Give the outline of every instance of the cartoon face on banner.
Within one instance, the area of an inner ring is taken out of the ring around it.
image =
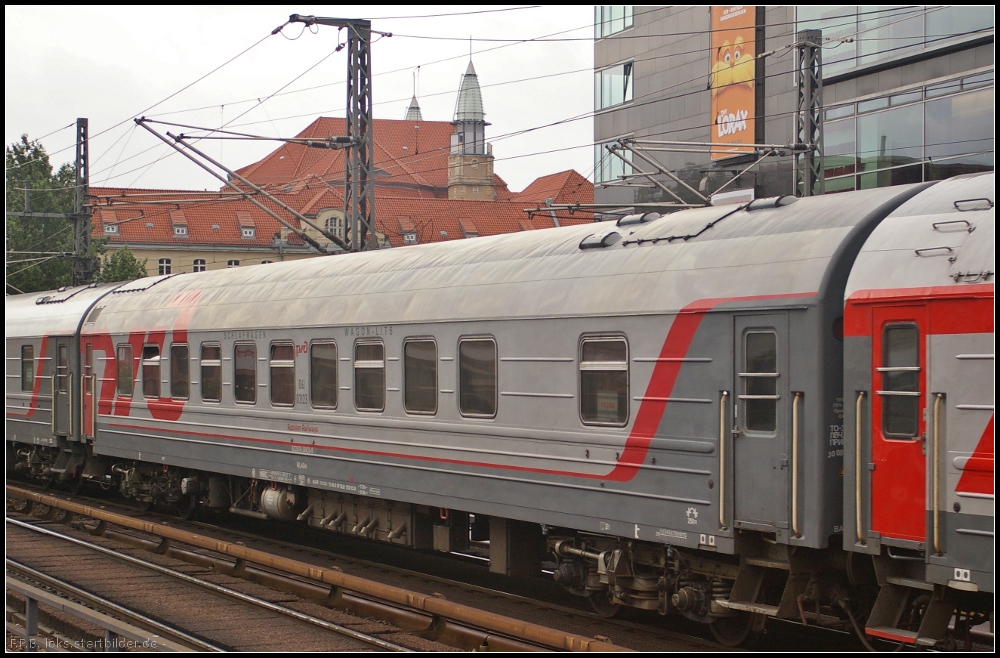
[[[752,147],[741,147],[737,145],[754,143],[756,47],[755,38],[755,6],[712,6],[711,11],[711,41],[712,47],[710,84],[712,121],[712,160],[752,152]]]

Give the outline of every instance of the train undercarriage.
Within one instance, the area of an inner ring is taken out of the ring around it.
[[[759,533],[745,532],[737,536],[735,556],[575,531],[447,509],[386,500],[363,492],[332,492],[272,481],[195,471],[162,464],[95,457],[90,448],[71,443],[60,448],[7,442],[8,472],[17,477],[77,492],[84,484],[115,491],[144,510],[157,506],[186,518],[203,509],[266,520],[307,524],[313,528],[418,549],[452,553],[476,550],[489,557],[491,571],[512,576],[541,576],[543,561],[553,565],[552,578],[571,593],[587,598],[597,614],[610,617],[629,607],[665,616],[677,615],[707,625],[718,642],[730,646],[746,645],[762,632],[769,617],[855,632],[866,641],[865,623],[890,618],[893,630],[885,639],[897,640],[907,634],[939,648],[969,646],[972,627],[992,619],[992,594],[966,593],[929,585],[905,588],[886,581],[884,561],[833,549],[817,550],[779,544]]]

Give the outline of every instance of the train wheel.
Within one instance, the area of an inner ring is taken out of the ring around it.
[[[761,615],[739,611],[735,615],[716,619],[708,625],[712,634],[719,643],[728,647],[746,646],[752,643],[756,639],[763,627],[763,619]]]
[[[67,485],[67,490],[70,495],[75,497],[79,495],[83,487],[83,477],[76,477],[70,481]]]
[[[180,519],[185,521],[193,519],[196,516],[199,505],[196,496],[187,496],[176,505],[177,512]]]
[[[624,607],[614,603],[609,590],[592,592],[587,596],[591,607],[596,614],[604,618],[610,618],[618,616]]]

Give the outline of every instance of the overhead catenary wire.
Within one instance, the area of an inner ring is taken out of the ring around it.
[[[514,40],[501,46],[474,51],[473,56],[514,45],[525,44],[557,35],[593,27],[589,24],[534,38],[521,40]],[[541,79],[574,73],[593,72],[593,67],[571,70],[516,80],[481,84],[481,88],[487,88],[520,82]],[[704,51],[703,47],[692,50],[648,57],[639,57],[632,60],[637,62],[659,60],[700,53]],[[306,92],[327,87],[345,85],[345,81],[336,81],[274,95],[275,97]],[[153,117],[161,117],[173,114],[200,111],[217,107],[221,104],[214,104],[151,115]],[[458,59],[464,59],[468,56],[464,54],[420,64],[421,67],[428,67],[432,65]],[[687,33],[673,33],[669,36],[685,35],[682,40],[703,36],[712,30]],[[379,77],[410,70],[413,67],[408,67],[375,73],[372,77]],[[452,88],[444,91],[421,94],[421,98],[425,98],[455,93]],[[227,101],[222,105],[236,105],[255,102],[260,99],[251,98],[237,101]],[[813,22],[815,20],[797,21],[769,24],[770,27]],[[393,104],[407,100],[407,97],[389,100],[379,101],[375,105]],[[896,11],[906,7],[883,10],[877,10],[869,12],[860,12],[858,15]],[[312,112],[276,119],[283,120],[316,114]],[[659,10],[651,10],[635,14],[640,15]],[[855,15],[850,15],[850,20],[856,24]],[[914,12],[919,13],[926,11],[918,8]],[[321,111],[339,111],[335,109]]]
[[[281,30],[277,29],[229,60],[193,82],[139,113],[146,115],[149,111],[165,102],[225,66],[255,47],[264,41],[268,36],[272,36]],[[905,7],[891,8],[861,12],[843,18],[853,20],[857,16],[907,10],[915,6],[907,6]],[[527,43],[535,41],[550,40],[552,36],[559,34],[559,32],[550,34],[530,39],[516,40],[498,47],[501,48],[520,43]],[[808,19],[803,21],[790,21],[786,23],[775,23],[771,24],[772,27],[784,24],[799,24],[823,20],[829,21],[837,19]],[[126,122],[126,119],[92,136],[97,137]],[[663,10],[661,8],[655,8],[636,13],[636,16]],[[684,33],[680,32],[669,35],[674,37],[685,34],[696,35],[705,33],[703,30],[695,33]],[[580,29],[592,27],[590,25],[586,25],[563,31],[563,33]],[[74,147],[71,145],[53,152],[52,155]],[[238,101],[225,103],[230,104],[246,102],[252,102],[253,98],[247,101]],[[445,61],[462,57],[458,56],[437,61]],[[423,66],[428,66],[436,62],[424,63]],[[486,52],[493,49],[488,49],[479,52]],[[103,155],[94,160],[99,161]],[[620,35],[614,38],[622,38]],[[217,104],[210,107],[217,107]],[[332,83],[335,84],[343,84],[341,83]],[[391,70],[389,73],[395,72]]]
[[[200,82],[223,68],[252,50],[269,38],[274,35],[274,31],[266,35],[242,51],[185,86],[139,112],[134,114],[99,132],[90,136],[90,139],[94,139],[128,122],[135,116],[144,114],[157,107]],[[75,147],[75,143],[48,154],[50,156]],[[17,167],[23,166],[40,159],[18,164]]]
[[[510,137],[541,129],[563,124],[572,121],[579,120],[593,116],[596,112],[589,112],[575,117],[571,117],[539,126],[533,127],[494,137],[491,141],[495,142]],[[654,98],[649,102],[662,102],[672,100],[690,94],[701,93],[705,90],[698,88],[700,89],[693,90],[684,94],[678,94],[670,97],[662,98]],[[683,81],[672,86],[675,87],[702,80],[704,76],[699,75],[699,76],[688,81]],[[569,149],[562,149],[565,150],[580,148],[585,148],[589,145],[578,145],[580,146],[569,147]],[[947,39],[962,35],[948,35],[938,38],[940,39]],[[629,107],[638,107],[642,104],[637,104],[634,101],[630,103]],[[648,96],[662,93],[663,90],[656,90],[654,93],[646,95]],[[780,72],[773,75],[786,75],[788,72]],[[526,157],[532,154],[526,154],[513,157]],[[659,135],[665,134],[672,131],[667,131],[656,134]],[[123,172],[126,174],[139,169],[139,168],[133,169],[128,172]],[[706,124],[703,128],[711,127],[712,124]],[[881,52],[888,52],[895,49],[888,49]],[[236,119],[227,122],[227,125],[232,125],[232,121]],[[905,47],[911,48],[915,46],[911,44]],[[683,129],[685,131],[693,128],[688,127]],[[925,44],[933,40],[926,40]],[[875,29],[879,26],[876,26],[869,29]],[[251,124],[237,124],[240,125],[253,125]],[[877,53],[872,53],[868,55],[879,54]],[[545,152],[553,152],[549,150]],[[858,31],[863,32],[864,30]]]

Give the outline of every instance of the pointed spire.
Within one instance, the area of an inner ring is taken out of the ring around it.
[[[471,58],[466,72],[462,77],[454,115],[453,123],[466,122],[485,122],[485,115],[480,86]]]
[[[416,98],[417,92],[418,77],[420,70],[420,66],[417,66],[413,73],[413,95],[410,104],[404,117],[404,120],[409,121],[423,121],[422,113],[418,102]]]
[[[406,112],[404,120],[409,121],[423,121],[421,109],[415,95],[414,95]]]

